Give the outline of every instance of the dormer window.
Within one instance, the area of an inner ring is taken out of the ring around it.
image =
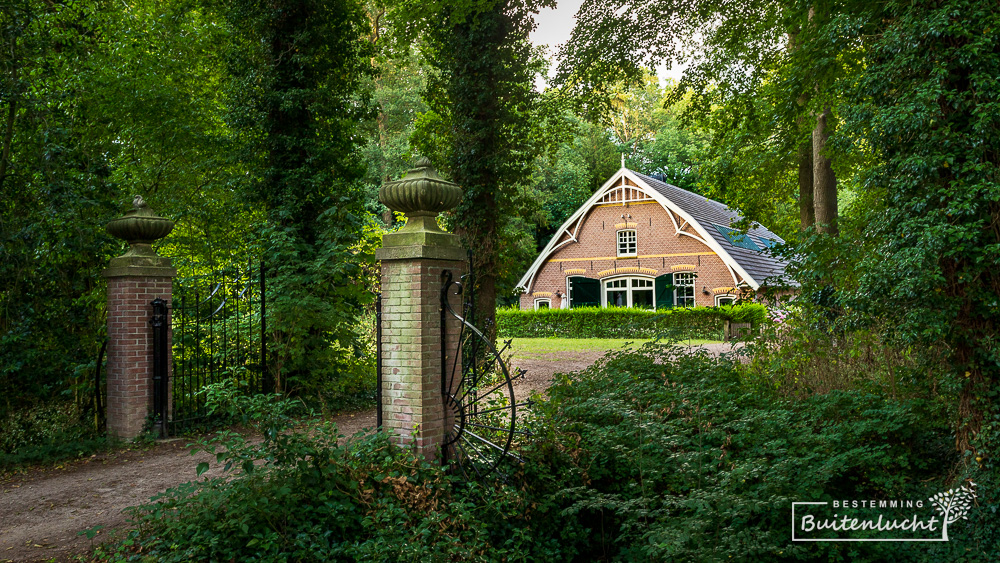
[[[632,257],[637,256],[637,244],[636,231],[633,229],[626,229],[617,231],[617,241],[618,239],[617,254],[618,257]]]

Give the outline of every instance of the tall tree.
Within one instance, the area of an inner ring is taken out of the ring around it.
[[[856,65],[856,48],[816,40],[817,30],[829,15],[816,16],[811,6],[798,3],[751,1],[736,4],[712,1],[662,0],[636,4],[625,0],[588,0],[581,6],[573,36],[564,47],[557,81],[592,107],[599,107],[609,85],[622,80],[639,81],[645,65],[690,63],[674,96],[690,90],[695,94],[686,119],[704,120],[715,133],[711,148],[716,157],[706,161],[707,177],[724,191],[730,204],[741,208],[745,217],[774,223],[774,212],[793,217],[785,200],[799,198],[797,221],[810,223],[815,212],[817,188],[822,190],[820,212],[834,223],[837,211],[835,192],[835,152],[824,143],[832,129],[837,112],[827,92]],[[809,74],[798,72],[807,60],[812,63]],[[780,206],[767,205],[765,200],[782,201]],[[817,143],[808,142],[814,128]],[[831,57],[829,47],[837,49]]]
[[[867,62],[867,71],[854,88],[844,88],[842,95],[852,102],[845,112],[845,126],[860,151],[870,146],[880,158],[865,174],[866,239],[874,242],[872,250],[858,266],[861,280],[857,302],[895,321],[898,335],[905,343],[942,352],[946,360],[932,372],[939,377],[933,384],[958,391],[956,444],[960,451],[976,451],[977,465],[996,482],[1000,441],[996,426],[997,398],[1000,394],[1000,350],[996,341],[1000,326],[1000,96],[1000,13],[991,5],[970,0],[859,3],[856,14],[831,23],[829,33],[851,38],[863,34],[876,39]]]
[[[352,251],[362,236],[364,205],[357,145],[356,123],[369,115],[367,102],[360,94],[362,79],[372,73],[368,22],[361,6],[352,0],[284,0],[274,1],[245,0],[229,4],[227,18],[233,37],[230,65],[232,76],[230,120],[241,134],[244,161],[253,175],[245,191],[250,202],[264,206],[268,223],[261,233],[269,276],[269,328],[273,328],[273,369],[277,386],[289,389],[312,387],[316,393],[345,373],[357,335],[354,329],[359,303],[367,299],[369,290],[350,281],[359,271],[359,262],[368,258]]]
[[[424,6],[410,12],[425,14],[426,54],[438,73],[429,87],[428,103],[438,118],[427,123],[441,126],[448,142],[445,154],[435,155],[434,136],[424,135],[420,148],[439,164],[465,191],[461,204],[453,213],[453,227],[473,252],[478,319],[492,334],[498,282],[506,265],[501,259],[504,248],[530,248],[531,244],[521,244],[524,230],[507,228],[525,213],[522,207],[531,202],[522,197],[519,189],[528,183],[537,148],[531,138],[533,112],[538,98],[532,84],[537,67],[528,39],[537,5],[509,0],[488,0],[478,2],[440,5],[428,15]]]
[[[828,108],[824,108],[816,117],[816,125],[812,133],[812,183],[813,191],[812,198],[814,207],[813,218],[819,232],[828,233],[834,235],[838,234],[837,221],[838,210],[837,205],[837,183],[831,159],[828,153],[828,142],[830,134],[832,114]]]

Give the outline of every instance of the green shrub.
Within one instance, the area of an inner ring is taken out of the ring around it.
[[[211,402],[265,438],[256,445],[231,432],[200,444],[233,471],[232,475],[176,487],[133,513],[139,526],[105,558],[151,561],[612,561],[986,561],[991,522],[985,506],[951,530],[948,543],[791,543],[791,502],[855,499],[924,499],[953,486],[956,457],[948,420],[937,415],[927,399],[892,399],[885,394],[863,390],[838,390],[801,398],[788,397],[757,379],[748,379],[740,361],[652,343],[636,351],[614,352],[583,372],[560,375],[526,424],[535,436],[517,446],[526,462],[510,483],[467,483],[395,446],[380,432],[338,446],[336,427],[319,422],[291,431],[293,404],[265,396],[246,397],[222,387],[209,392]]]
[[[150,504],[131,511],[137,528],[116,546],[104,547],[94,555],[98,560],[197,561],[490,561],[498,558],[552,560],[559,546],[524,535],[521,515],[530,510],[520,492],[513,487],[467,484],[391,443],[386,433],[374,433],[339,446],[336,426],[317,420],[293,429],[289,426],[299,405],[270,396],[246,397],[222,385],[208,392],[210,403],[264,438],[257,444],[229,431],[201,442],[198,447],[213,452],[230,473],[227,477],[191,482],[165,491]],[[198,465],[199,474],[208,468],[208,463]]]
[[[569,309],[544,309],[534,310],[498,309],[496,317],[498,335],[504,338],[518,337],[523,338],[550,337],[579,338],[654,338],[668,332],[686,338],[721,340],[724,321],[749,322],[757,325],[766,321],[767,311],[762,304],[746,303],[719,307],[678,308],[653,311],[634,308],[600,308],[588,307]]]
[[[58,399],[37,405],[15,409],[0,419],[0,469],[11,469],[26,465],[55,462],[84,456],[106,448],[109,442],[102,432],[95,430],[93,420],[87,420],[88,416],[71,401]]]
[[[537,537],[558,538],[574,560],[671,561],[885,561],[951,561],[970,557],[969,526],[956,527],[950,544],[846,543],[791,543],[791,502],[842,499],[922,499],[949,488],[948,474],[956,461],[947,422],[927,415],[922,400],[897,401],[865,391],[837,391],[800,400],[786,398],[769,388],[743,381],[736,362],[659,346],[647,346],[638,351],[613,354],[581,373],[561,376],[549,392],[551,400],[540,406],[538,435],[543,437],[525,448],[525,480],[539,514],[532,516]]]

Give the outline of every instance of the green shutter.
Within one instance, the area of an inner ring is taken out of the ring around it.
[[[673,294],[673,274],[665,274],[655,278],[656,308],[670,308],[674,307]]]
[[[584,277],[569,277],[570,287],[569,297],[570,301],[570,308],[583,307],[589,306],[596,307],[600,307],[601,300],[600,297],[601,294],[600,281]]]

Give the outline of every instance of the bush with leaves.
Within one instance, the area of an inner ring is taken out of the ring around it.
[[[0,418],[0,468],[10,469],[25,465],[51,462],[79,457],[108,447],[110,441],[94,429],[92,422],[82,415],[80,408],[70,401],[54,400],[35,406],[18,408]]]
[[[983,554],[969,548],[970,527],[954,528],[950,544],[836,543],[791,543],[791,502],[854,499],[925,499],[947,487],[947,476],[955,461],[947,421],[928,415],[925,400],[896,400],[868,391],[835,391],[802,399],[785,398],[771,386],[742,377],[738,361],[652,343],[640,349],[612,354],[580,373],[559,376],[540,412],[539,440],[526,449],[525,478],[539,515],[533,517],[538,537],[558,538],[574,560],[780,561],[784,560],[951,561],[962,555],[974,561]]]
[[[875,388],[831,391],[802,398],[787,397],[768,377],[747,377],[747,368],[733,357],[716,357],[654,342],[641,349],[614,352],[583,372],[559,376],[527,424],[536,436],[517,445],[526,462],[509,484],[467,483],[393,445],[385,434],[376,433],[339,445],[335,426],[317,420],[292,429],[296,404],[270,396],[247,397],[224,385],[211,389],[211,403],[264,438],[256,443],[229,432],[200,443],[233,473],[176,487],[133,513],[138,526],[105,560],[185,561],[190,560],[286,561],[353,560],[408,561],[480,560],[563,561],[579,560],[782,561],[788,560],[921,561],[989,560],[980,522],[951,527],[949,543],[791,543],[791,502],[855,499],[926,499],[953,486],[955,455],[948,421],[924,398],[893,399]]]
[[[652,311],[635,308],[611,307],[607,308],[587,307],[568,309],[544,309],[534,310],[498,309],[496,316],[498,335],[508,338],[560,337],[569,338],[654,338],[669,331],[679,330],[686,338],[696,338],[722,340],[723,321],[748,322],[757,327],[767,318],[767,309],[763,304],[743,303],[719,307],[679,308]]]
[[[518,529],[519,516],[530,508],[520,492],[511,487],[468,484],[391,443],[386,433],[372,433],[338,446],[339,435],[334,424],[315,419],[292,429],[301,405],[272,395],[245,396],[230,386],[218,385],[208,391],[209,403],[263,438],[259,443],[234,432],[224,432],[200,442],[198,448],[212,452],[229,472],[228,476],[187,483],[171,489],[153,499],[154,503],[131,510],[137,527],[116,547],[100,549],[96,557],[106,560],[185,561],[434,561],[515,559],[530,553],[541,559],[553,559],[558,547],[551,542],[537,542]],[[207,462],[198,466],[199,475],[210,467]]]

